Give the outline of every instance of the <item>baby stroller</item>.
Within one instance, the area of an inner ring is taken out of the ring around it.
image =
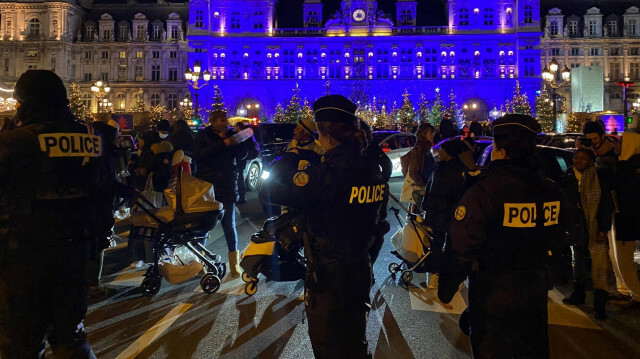
[[[294,281],[305,278],[306,270],[303,257],[300,252],[303,245],[303,229],[299,216],[291,212],[286,212],[280,216],[267,219],[263,225],[263,229],[253,235],[250,242],[243,253],[240,265],[243,269],[242,279],[246,282],[245,293],[250,296],[256,293],[259,273],[263,274],[268,280],[281,281]]]
[[[177,246],[185,246],[206,266],[207,272],[200,281],[203,292],[210,294],[214,293],[219,289],[221,281],[226,272],[226,265],[219,256],[208,251],[201,243],[221,218],[223,213],[221,202],[215,201],[213,185],[185,173],[179,171],[175,192],[172,188],[164,191],[169,206],[157,208],[142,195],[136,194],[136,205],[144,212],[138,212],[131,215],[131,227],[130,236],[135,239],[141,239],[151,241],[153,254],[153,262],[145,274],[141,286],[143,296],[151,297],[159,292],[162,277],[160,273],[158,264],[161,255],[168,249],[173,249]]]
[[[402,262],[398,263],[392,262],[388,268],[389,272],[394,276],[397,272],[401,272],[401,278],[404,283],[409,284],[413,278],[413,272],[422,273],[426,272],[426,261],[430,254],[430,246],[433,239],[429,233],[426,226],[422,221],[422,217],[418,215],[410,213],[392,194],[391,196],[407,214],[407,221],[403,224],[399,216],[399,210],[395,208],[391,208],[402,227],[399,231],[394,234],[391,240],[395,250],[391,252]]]

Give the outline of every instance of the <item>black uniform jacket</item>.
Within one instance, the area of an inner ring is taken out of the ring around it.
[[[537,173],[534,169],[509,160],[499,160],[491,163],[487,176],[471,187],[464,195],[455,211],[451,229],[451,240],[447,245],[447,266],[440,275],[438,296],[443,302],[448,303],[452,299],[460,284],[471,273],[472,267],[479,272],[495,277],[539,272],[544,270],[546,260],[552,244],[566,241],[566,233],[565,226],[569,223],[568,212],[569,205],[563,192],[556,184]]]
[[[358,148],[351,145],[340,145],[327,152],[324,156],[324,161],[301,171],[297,168],[299,160],[298,155],[289,151],[276,163],[272,172],[274,176],[270,177],[263,185],[261,194],[270,193],[272,202],[293,207],[306,215],[308,228],[314,240],[314,252],[323,256],[351,260],[361,260],[367,256],[367,249],[374,233],[377,214],[380,207],[388,198],[389,190],[380,173],[380,167],[376,162],[362,157]]]

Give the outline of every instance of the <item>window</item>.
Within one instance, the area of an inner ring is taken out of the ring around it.
[[[104,59],[108,59],[109,57],[109,52],[107,51],[101,51],[101,58]]]
[[[126,81],[128,80],[127,73],[127,65],[121,64],[118,67],[118,81]]]
[[[178,39],[179,37],[179,29],[177,25],[172,25],[170,29],[170,38],[174,40]]]
[[[91,59],[92,57],[92,52],[90,51],[84,51],[84,58],[87,59]]]
[[[126,59],[126,55],[127,55],[126,51],[120,51],[119,54],[119,58],[122,59]]]
[[[109,79],[109,73],[107,72],[101,72],[100,76],[100,80],[101,79],[105,81],[108,81]]]
[[[33,35],[35,36],[40,35],[40,20],[37,18],[33,18],[29,20],[28,27],[29,31],[29,35]]]
[[[263,24],[260,20],[260,22],[255,22],[253,28],[256,29],[261,29],[263,28]]]
[[[28,57],[38,57],[38,51],[36,50],[29,50],[28,53]]]
[[[613,80],[621,79],[619,78],[621,77],[620,70],[620,63],[616,62],[613,62],[609,63],[609,77]]]
[[[85,35],[86,33],[85,40],[91,40],[94,38],[95,30],[94,26],[92,25],[87,25],[86,28]]]
[[[590,56],[598,56],[600,55],[599,48],[591,48],[590,51]]]
[[[592,36],[597,35],[597,26],[598,24],[596,20],[590,20],[588,25],[589,35]]]
[[[169,55],[170,53],[170,56],[168,57],[173,58],[177,58],[177,51],[170,51]]]
[[[111,31],[110,29],[106,29],[104,30],[103,31],[103,40],[110,40],[111,38]]]
[[[560,54],[560,48],[551,48],[550,51],[550,55],[553,56],[559,56]]]
[[[571,48],[570,51],[570,55],[573,56],[579,56],[580,54],[580,48]]]
[[[163,29],[161,25],[154,25],[153,28],[153,39],[161,39],[162,35],[162,31]]]
[[[485,8],[484,11],[484,25],[493,25],[494,23],[494,18],[493,9],[491,8]]]
[[[38,68],[37,65],[33,64],[29,64],[31,65],[28,65],[28,69],[32,69],[34,70]]]
[[[158,106],[160,103],[160,95],[156,93],[150,96],[150,105],[153,106]]]
[[[316,11],[310,11],[307,15],[307,22],[308,26],[313,27],[318,27],[320,26],[319,15]]]
[[[640,63],[638,62],[632,62],[631,64],[630,62],[630,67],[629,76],[631,80],[639,80],[640,78]]]
[[[401,12],[400,19],[401,25],[409,25],[412,23],[413,19],[413,15],[410,9],[403,9]]]
[[[172,110],[177,108],[178,102],[178,98],[176,94],[172,93],[173,94],[169,94],[167,98],[167,106],[168,110]]]
[[[121,25],[119,28],[119,39],[124,40],[126,40],[128,37],[128,26],[126,25]]]
[[[152,65],[151,78],[151,80],[156,82],[159,81],[160,81],[160,65]]]
[[[533,9],[531,5],[526,5],[524,8],[524,23],[528,24],[533,23]]]
[[[549,30],[549,34],[553,36],[557,36],[558,34],[558,22],[556,21],[551,21],[550,23]]]
[[[581,66],[581,64],[579,63],[571,63],[570,66],[572,68],[577,68]]]
[[[121,93],[117,93],[115,97],[115,110],[118,111],[124,111],[126,108],[126,98],[125,94]]]
[[[92,74],[90,73],[84,73],[84,81],[91,81],[92,79]]]
[[[143,52],[141,51],[136,51],[136,58],[138,59],[142,59],[143,57]]]
[[[195,21],[194,26],[197,27],[204,27],[203,22],[203,11],[201,10],[197,10],[195,13]]]
[[[4,72],[7,73],[9,72],[10,68],[10,60],[9,58],[5,58],[3,64]]]
[[[635,56],[640,55],[640,48],[636,47],[632,47],[630,48],[629,49],[629,55]]]
[[[619,56],[620,54],[620,48],[616,47],[612,47],[611,49],[610,47],[610,53],[609,55],[615,56]]]
[[[232,12],[231,15],[231,24],[230,28],[233,29],[239,29],[240,27],[240,13],[238,12]]]
[[[610,35],[617,35],[617,21],[615,20],[610,20],[607,25],[608,27],[609,36]]]
[[[459,20],[458,25],[460,26],[469,25],[469,10],[465,8],[461,8],[459,12]]]
[[[168,81],[178,81],[178,73],[177,68],[173,67],[168,69]]]
[[[137,25],[136,28],[136,39],[139,40],[144,40],[146,34],[145,25]]]
[[[160,58],[160,51],[152,51],[152,57],[155,58]]]
[[[82,102],[86,109],[90,110],[92,105],[92,95],[89,93],[84,93],[82,96]]]
[[[628,24],[628,34],[631,35],[636,35],[637,27],[637,20],[630,20]]]
[[[576,36],[578,33],[578,21],[574,20],[573,20],[569,22],[569,35],[572,36]]]
[[[135,65],[135,71],[134,75],[135,77],[135,81],[143,81],[144,79],[144,70],[143,65]]]

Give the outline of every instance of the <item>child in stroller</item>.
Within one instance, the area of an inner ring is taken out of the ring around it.
[[[226,264],[221,261],[221,257],[210,252],[201,243],[209,231],[213,229],[221,217],[223,212],[221,203],[216,201],[212,184],[198,179],[179,170],[176,188],[164,190],[169,206],[156,208],[142,195],[136,193],[136,205],[143,211],[131,214],[131,226],[130,237],[152,241],[153,262],[145,274],[141,286],[143,296],[151,297],[158,293],[161,285],[161,276],[158,264],[161,254],[180,245],[186,246],[197,258],[205,264],[207,272],[201,279],[200,284],[204,292],[208,294],[214,293],[219,289],[221,281],[226,272]]]
[[[268,280],[281,281],[293,281],[305,278],[306,268],[300,251],[303,246],[303,226],[301,217],[293,212],[286,212],[280,216],[267,219],[263,225],[263,229],[253,235],[249,244],[244,250],[240,265],[243,269],[242,279],[246,282],[245,293],[250,296],[256,293],[259,273],[263,274]]]

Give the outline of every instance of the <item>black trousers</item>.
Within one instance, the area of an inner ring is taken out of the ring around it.
[[[318,272],[318,282],[315,286],[307,284],[306,309],[309,328],[309,333],[315,357],[331,359],[344,358],[353,359],[370,358],[366,336],[366,329],[367,315],[370,308],[369,303],[369,295],[371,276],[371,268],[368,260],[360,263],[342,263],[335,260],[320,260]]]
[[[95,357],[85,338],[84,329],[82,322],[86,314],[86,266],[88,251],[88,241],[77,241],[73,242],[61,242],[49,247],[37,250],[19,249],[7,249],[5,244],[0,250],[0,357],[16,359],[43,357],[46,337],[56,358],[82,359]]]
[[[490,358],[494,359],[509,358],[521,358],[544,359],[549,357],[547,301],[547,283],[544,269],[534,273],[518,274],[490,273],[475,273],[470,276],[469,301],[471,331],[470,336],[474,358]]]

